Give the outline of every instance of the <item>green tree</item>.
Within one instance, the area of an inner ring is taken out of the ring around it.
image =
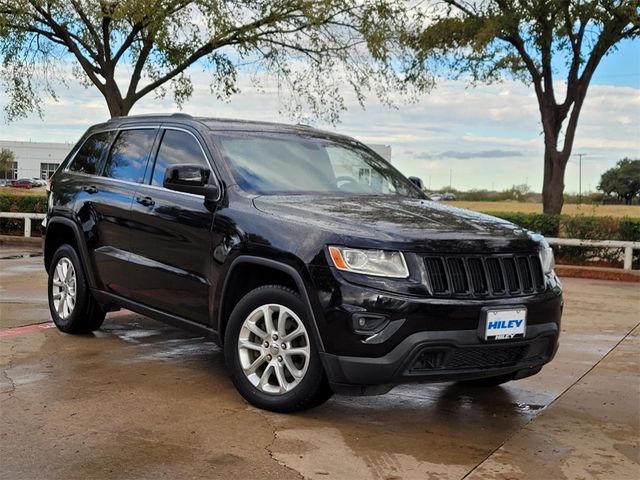
[[[539,106],[545,147],[544,164],[543,202],[545,213],[560,213],[563,205],[564,178],[567,163],[570,157],[579,118],[590,82],[603,57],[616,48],[621,40],[638,38],[640,34],[639,0],[490,0],[471,1],[459,0],[445,0],[435,3],[419,15],[420,22],[416,31],[406,34],[406,42],[417,52],[415,69],[443,70],[454,78],[469,78],[474,82],[494,82],[508,76],[533,85]],[[556,89],[559,80],[564,80],[566,91],[562,96]],[[566,70],[564,77],[557,75]]]
[[[4,179],[13,178],[12,174],[13,166],[13,162],[15,162],[15,157],[14,152],[6,148],[2,148],[0,151],[0,178]]]
[[[610,169],[603,173],[601,180],[597,188],[608,196],[615,194],[627,204],[631,204],[634,197],[640,195],[640,159],[633,159],[625,158],[617,162],[616,167]]]
[[[9,120],[35,111],[41,114],[42,93],[55,97],[58,83],[64,76],[61,67],[72,63],[75,76],[86,86],[93,86],[103,95],[112,116],[127,115],[136,102],[152,92],[161,97],[171,92],[179,106],[191,96],[194,88],[188,71],[195,64],[209,72],[211,93],[223,101],[238,91],[237,76],[239,68],[251,69],[253,73],[270,74],[290,102],[289,108],[298,113],[307,110],[334,122],[345,108],[341,85],[349,85],[362,104],[366,93],[374,92],[383,101],[388,101],[389,87],[407,89],[399,75],[398,62],[392,62],[390,39],[403,19],[403,6],[382,0],[0,0],[0,58],[3,64],[2,79],[10,99],[5,109]]]

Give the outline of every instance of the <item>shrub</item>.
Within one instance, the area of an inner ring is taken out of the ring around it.
[[[7,194],[0,194],[0,211],[7,212],[46,213],[47,205],[47,200],[46,196],[39,196]],[[6,219],[2,218],[0,221],[0,234],[9,235],[22,235],[24,230],[24,221],[21,219]],[[32,235],[37,236],[41,234],[41,228],[40,221],[32,221]]]
[[[619,229],[619,239],[629,241],[640,241],[640,219],[624,218],[620,220]]]
[[[527,229],[545,236],[554,237],[558,236],[560,228],[560,215],[549,215],[533,213],[511,212],[491,212],[489,214],[503,219]]]

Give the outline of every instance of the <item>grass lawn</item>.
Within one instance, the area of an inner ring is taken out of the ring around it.
[[[17,188],[9,187],[0,187],[0,194],[6,195],[21,196],[46,196],[46,187],[38,187],[30,189]]]
[[[623,205],[589,205],[565,204],[562,211],[563,214],[572,215],[599,216],[624,217],[631,217],[640,218],[640,205],[629,206]],[[537,203],[501,202],[482,202],[460,201],[446,202],[455,206],[485,213],[498,212],[542,213],[542,205]]]

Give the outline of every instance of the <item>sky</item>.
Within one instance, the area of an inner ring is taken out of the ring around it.
[[[535,191],[542,191],[543,141],[536,98],[532,88],[516,81],[506,80],[498,84],[470,87],[466,82],[440,79],[435,89],[421,96],[417,103],[410,103],[396,94],[396,108],[388,108],[369,96],[363,111],[352,94],[347,96],[347,109],[338,125],[330,125],[310,119],[307,123],[320,128],[352,136],[366,143],[391,145],[392,163],[406,175],[420,176],[429,189],[439,189],[450,184],[457,189],[505,189],[525,182]],[[603,60],[593,79],[583,109],[565,181],[567,193],[579,192],[579,165],[577,153],[582,153],[582,191],[594,191],[602,173],[624,157],[640,158],[640,41],[627,41]],[[59,101],[47,100],[43,105],[44,119],[34,116],[10,123],[0,119],[0,140],[63,142],[76,142],[88,126],[108,119],[108,109],[96,89],[87,89],[72,81],[68,86],[58,89]],[[248,75],[241,72],[238,78],[240,92],[228,102],[217,101],[210,93],[206,74],[196,67],[191,73],[195,86],[194,95],[183,107],[183,112],[197,115],[295,123],[282,108],[275,86],[265,85],[260,91],[253,86]],[[131,114],[179,111],[171,99],[157,99],[150,95],[136,104]],[[0,90],[0,109],[6,104],[6,95]],[[562,83],[555,86],[561,91]]]

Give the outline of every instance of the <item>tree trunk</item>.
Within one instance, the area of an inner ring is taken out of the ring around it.
[[[131,107],[126,107],[118,86],[112,78],[108,78],[104,86],[103,95],[106,101],[111,117],[124,116],[128,115]]]
[[[556,151],[551,151],[548,145],[545,149],[544,166],[544,179],[542,195],[543,197],[543,212],[546,214],[560,214],[564,203],[564,178],[568,157],[566,158],[560,153]]]

